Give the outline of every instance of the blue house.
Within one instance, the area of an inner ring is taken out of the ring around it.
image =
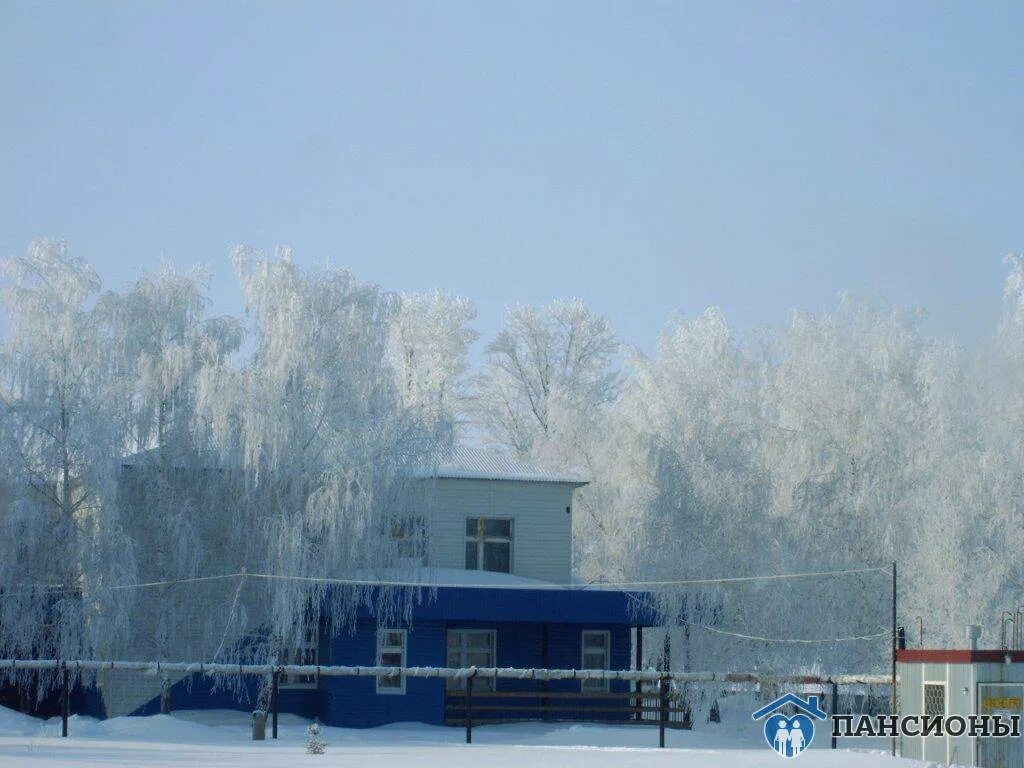
[[[408,538],[409,572],[425,587],[423,600],[412,607],[411,622],[382,624],[370,609],[362,609],[352,631],[331,636],[325,627],[289,654],[291,663],[323,665],[628,669],[637,662],[640,633],[632,630],[655,623],[640,594],[572,584],[572,523],[574,491],[586,483],[583,478],[530,465],[490,451],[460,447],[437,471],[432,519],[404,521],[391,535]],[[365,727],[403,721],[453,725],[464,719],[465,681],[396,677],[311,677],[281,679],[279,708],[339,726]],[[478,679],[473,692],[492,693],[487,702],[474,703],[474,719],[598,719],[611,717],[599,710],[610,703],[598,697],[567,697],[570,692],[598,694],[629,691],[629,682],[570,680],[552,681]],[[215,691],[210,681],[197,675],[175,681],[170,690],[171,708],[251,708],[253,704],[225,691]],[[141,681],[135,676],[130,697],[107,686],[105,715],[158,712],[161,700],[154,681]]]

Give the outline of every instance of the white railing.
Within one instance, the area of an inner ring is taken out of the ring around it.
[[[215,675],[251,675],[271,677],[273,684],[272,713],[273,739],[278,737],[278,681],[282,675],[333,677],[391,677],[402,675],[411,678],[466,679],[466,742],[472,741],[472,692],[474,679],[485,678],[548,681],[565,680],[616,680],[637,684],[636,698],[641,700],[639,707],[649,698],[656,702],[660,746],[665,747],[665,731],[671,715],[669,697],[671,684],[702,683],[734,683],[831,687],[833,706],[837,696],[837,687],[843,685],[891,685],[894,679],[887,675],[788,675],[749,673],[694,672],[671,672],[656,670],[596,670],[482,667],[453,668],[447,667],[395,667],[373,666],[238,664],[195,662],[156,662],[112,660],[7,659],[0,659],[0,673],[57,671],[61,677],[62,736],[68,736],[70,680],[83,674],[107,671],[124,671],[159,677],[169,673]],[[643,683],[657,683],[657,690],[651,695],[638,690]]]
[[[800,685],[832,684],[847,685],[853,684],[876,685],[889,684],[893,681],[889,675],[791,675],[748,673],[697,672],[669,672],[652,669],[642,670],[597,670],[479,667],[458,668],[438,667],[393,667],[371,666],[239,664],[194,662],[153,662],[113,660],[0,659],[0,670],[24,671],[65,670],[71,673],[111,670],[140,672],[155,675],[167,672],[214,675],[231,674],[266,676],[276,674],[333,677],[370,677],[402,675],[415,678],[488,678],[542,680],[616,680],[634,682],[658,682],[663,680],[681,683],[704,683],[715,682]]]

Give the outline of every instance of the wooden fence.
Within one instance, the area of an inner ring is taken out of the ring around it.
[[[659,747],[665,747],[665,728],[689,728],[688,712],[671,697],[669,678],[660,679],[653,701],[650,692],[624,691],[546,691],[542,690],[494,691],[474,691],[474,678],[467,678],[465,690],[445,692],[445,725],[466,726],[466,743],[472,743],[472,729],[474,725],[511,722],[521,720],[572,721],[591,721],[606,724],[649,724],[653,719],[659,726]]]

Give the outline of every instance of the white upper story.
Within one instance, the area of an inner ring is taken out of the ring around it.
[[[455,449],[450,458],[438,467],[426,563],[432,567],[490,571],[567,585],[571,581],[572,525],[573,491],[587,482],[573,474],[553,472],[485,449],[461,447]]]
[[[398,539],[403,565],[429,569],[485,571],[564,585],[572,581],[572,510],[574,490],[586,484],[585,479],[569,473],[553,472],[494,451],[460,446],[428,476],[429,492],[422,512],[399,516],[386,525],[392,539]],[[232,486],[217,482],[218,472],[211,482],[195,483],[182,473],[164,481],[180,481],[187,486],[182,492],[200,514],[194,516],[195,533],[203,543],[202,571],[208,574],[232,573],[247,565],[233,544],[234,520],[205,512],[219,507]],[[139,514],[126,516],[125,523],[139,547],[140,563],[150,563],[147,553],[156,547],[147,500],[157,468],[147,466],[139,454],[125,463],[121,488]],[[145,577],[166,578],[166,574],[156,570]]]

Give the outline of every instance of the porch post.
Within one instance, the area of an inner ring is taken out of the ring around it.
[[[466,744],[472,743],[472,700],[474,679],[475,671],[466,678]]]
[[[541,633],[541,667],[547,669],[550,663],[549,652],[549,624],[546,622],[542,624]],[[551,717],[548,709],[549,703],[549,699],[547,695],[549,692],[549,681],[545,678],[541,684],[541,690],[543,695],[541,699],[542,713],[542,719],[547,720]]]
[[[665,735],[666,723],[668,719],[668,699],[669,683],[667,677],[662,677],[659,682],[659,748],[665,748]]]
[[[69,702],[69,685],[68,672],[66,662],[61,665],[62,696],[61,697],[62,737],[68,737]]]
[[[272,675],[272,738],[277,740],[278,736],[279,700],[279,680],[280,670],[275,668]]]
[[[643,662],[643,627],[638,625],[636,629],[635,656],[635,671],[641,671]],[[643,713],[639,708],[643,706],[642,691],[642,682],[638,680],[634,684],[636,697],[634,702],[638,709],[635,713],[635,719],[639,721],[643,719]]]

